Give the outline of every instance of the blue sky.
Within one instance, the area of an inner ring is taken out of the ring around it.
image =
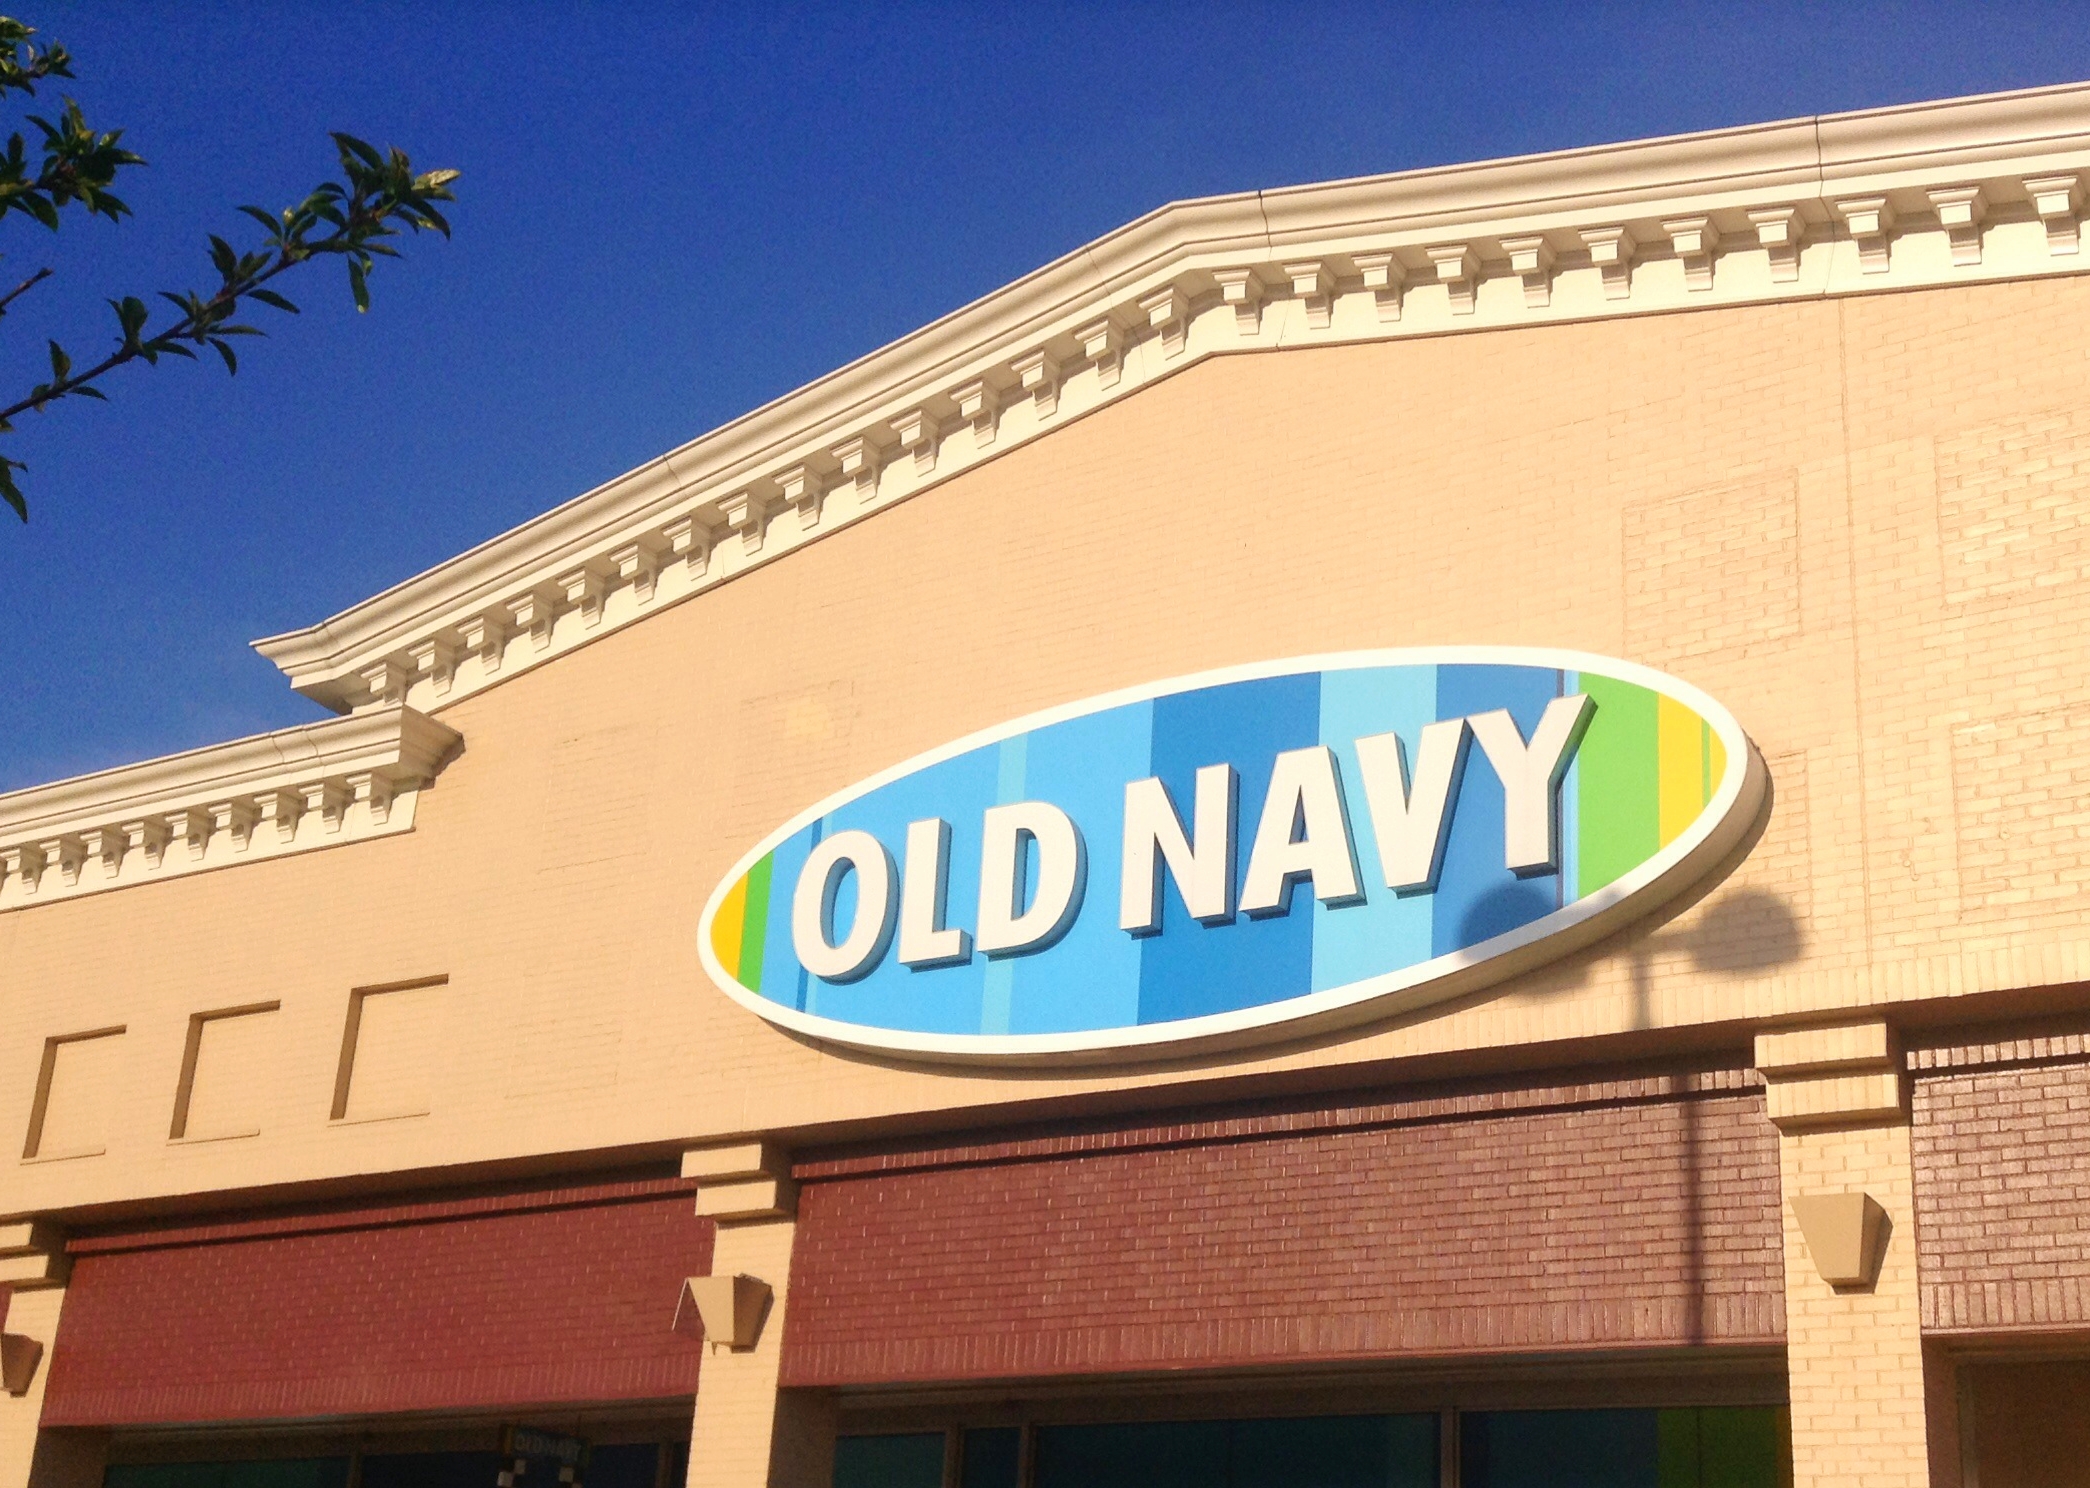
[[[41,5],[14,11],[73,49],[80,78],[65,90],[152,162],[122,186],[137,215],[119,226],[71,221],[56,238],[19,217],[0,227],[0,279],[49,263],[60,271],[0,326],[0,390],[10,401],[41,374],[44,337],[57,334],[82,361],[109,336],[102,296],[204,283],[202,235],[237,228],[236,203],[286,204],[331,167],[328,129],[345,129],[463,171],[454,242],[418,242],[374,279],[374,309],[357,317],[331,265],[287,286],[308,311],[247,346],[237,380],[202,364],[122,374],[106,406],[78,402],[26,422],[7,448],[29,464],[30,526],[0,519],[0,791],[320,716],[246,642],[327,616],[877,346],[1170,199],[2090,77],[2090,18],[2071,5],[1232,5],[790,5],[286,4]]]

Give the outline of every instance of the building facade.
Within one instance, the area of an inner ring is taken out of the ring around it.
[[[0,1111],[6,1342],[0,1480],[43,1488],[540,1483],[1041,1488],[1096,1484],[2044,1485],[2083,1481],[2090,1388],[2090,741],[2090,280],[2078,230],[2090,168],[2090,88],[2060,88],[1172,205],[834,374],[314,628],[257,643],[333,720],[0,797]]]

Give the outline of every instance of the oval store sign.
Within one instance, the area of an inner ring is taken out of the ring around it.
[[[754,849],[710,898],[699,933],[706,969],[730,995],[772,1022],[819,1039],[934,1058],[1082,1060],[1141,1050],[1220,1047],[1351,1024],[1466,992],[1590,942],[1702,876],[1738,843],[1763,804],[1764,768],[1733,717],[1698,690],[1641,666],[1573,653],[1503,648],[1441,648],[1314,657],[1198,675],[1105,696],[991,729],[884,772],[804,812]]]

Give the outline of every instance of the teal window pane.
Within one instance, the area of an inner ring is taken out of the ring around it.
[[[941,1488],[945,1437],[942,1432],[899,1435],[848,1436],[837,1439],[833,1488]]]
[[[439,1452],[365,1455],[361,1463],[361,1488],[486,1488],[510,1462],[495,1452]]]
[[[328,1458],[239,1462],[227,1464],[221,1488],[345,1488],[348,1477],[348,1458]]]
[[[1427,1415],[1296,1418],[1222,1422],[1133,1423],[1038,1427],[1035,1488],[1436,1488],[1438,1481],[1438,1417]]]
[[[1438,1488],[1438,1420],[1436,1414],[1280,1419],[1232,1422],[1231,1488]]]
[[[1228,1422],[1176,1423],[1125,1423],[1037,1427],[1034,1488],[1213,1488],[1226,1482],[1228,1459]]]
[[[1666,1488],[1662,1481],[1658,1412],[1654,1410],[1479,1412],[1460,1416],[1462,1488]]]
[[[1012,1427],[971,1429],[963,1432],[961,1480],[961,1488],[1018,1488],[1020,1468],[1020,1429]]]
[[[653,1488],[658,1479],[660,1448],[656,1443],[602,1445],[591,1448],[583,1479],[586,1488]],[[526,1474],[522,1482],[528,1484],[538,1468],[533,1464],[531,1474]],[[541,1481],[536,1488],[545,1488]]]
[[[141,1465],[112,1465],[104,1472],[104,1488],[345,1488],[350,1470],[347,1457],[312,1458]]]
[[[103,1488],[222,1488],[223,1463],[177,1463],[111,1465],[105,1471]]]

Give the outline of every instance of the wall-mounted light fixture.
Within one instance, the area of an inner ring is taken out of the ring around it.
[[[675,1321],[679,1324],[685,1302],[694,1307],[710,1350],[752,1348],[757,1342],[772,1299],[772,1289],[768,1283],[745,1273],[726,1276],[687,1277],[677,1304]]]
[[[1810,1255],[1822,1277],[1830,1286],[1869,1288],[1875,1283],[1881,1265],[1888,1231],[1888,1216],[1881,1205],[1863,1192],[1846,1192],[1793,1197],[1791,1204]]]
[[[42,1342],[22,1334],[0,1333],[0,1383],[11,1397],[26,1394],[33,1380],[44,1349]]]

